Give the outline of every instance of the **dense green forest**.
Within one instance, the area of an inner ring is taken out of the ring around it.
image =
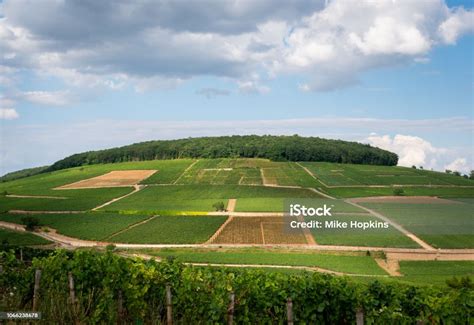
[[[276,161],[317,161],[358,164],[389,165],[396,165],[398,161],[398,155],[369,145],[353,142],[338,140],[329,140],[316,137],[284,136],[261,136],[251,135],[249,136],[229,136],[192,138],[173,140],[149,141],[111,149],[74,154],[55,163],[45,171],[51,171],[91,164],[161,159],[198,158],[264,158]]]

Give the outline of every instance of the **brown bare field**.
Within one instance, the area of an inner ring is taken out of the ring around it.
[[[284,226],[283,217],[233,217],[231,221],[221,230],[217,237],[213,239],[213,244],[307,244],[303,231],[292,233],[285,232]]]
[[[423,204],[456,204],[461,202],[435,197],[423,196],[412,196],[408,197],[400,196],[382,196],[380,197],[368,197],[362,198],[350,199],[350,201],[357,203],[402,203]]]
[[[73,189],[96,188],[115,187],[119,187],[132,186],[137,184],[144,179],[148,178],[156,172],[156,170],[126,170],[122,171],[112,171],[103,175],[64,185],[56,188],[57,189]]]

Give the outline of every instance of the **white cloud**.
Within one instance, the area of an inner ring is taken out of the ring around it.
[[[429,142],[419,137],[415,136],[403,135],[398,134],[393,137],[386,135],[380,136],[376,135],[372,135],[367,138],[368,143],[377,147],[397,153],[399,157],[398,165],[407,167],[416,166],[422,166],[425,168],[437,168],[437,158],[441,155],[446,154],[447,150],[444,148],[439,148],[435,147]]]
[[[440,35],[444,42],[451,44],[455,43],[458,38],[463,34],[468,33],[474,33],[474,11],[467,11],[462,8],[457,8],[451,12],[446,20],[439,26],[438,30]]]
[[[0,119],[10,120],[18,118],[19,116],[15,109],[11,108],[0,108]]]
[[[457,171],[465,174],[469,174],[470,170],[474,169],[473,168],[473,166],[469,166],[469,165],[466,158],[457,158],[457,159],[446,165],[445,164],[445,169],[447,169],[453,171]]]
[[[262,76],[260,83],[281,74],[295,74],[305,79],[303,89],[309,91],[326,91],[356,85],[361,74],[372,69],[417,61],[427,57],[433,47],[452,43],[473,29],[473,11],[461,8],[449,9],[444,1],[432,0],[417,1],[369,0],[332,0],[324,7],[324,1],[301,0],[297,1],[284,1],[277,6],[270,0],[255,1],[237,0],[231,2],[206,0],[197,2],[179,1],[101,2],[95,5],[85,2],[42,1],[38,2],[7,1],[0,4],[0,9],[5,18],[0,19],[0,65],[18,71],[28,70],[60,78],[77,87],[102,87],[113,90],[130,83],[137,91],[173,86],[197,76],[214,76],[234,79],[241,92],[266,93],[269,87],[258,84],[251,76],[257,73]],[[58,101],[42,98],[50,103]],[[1,82],[9,82],[9,77]]]
[[[70,91],[28,91],[22,93],[19,97],[31,102],[37,104],[49,106],[65,106],[70,104],[72,100]]]

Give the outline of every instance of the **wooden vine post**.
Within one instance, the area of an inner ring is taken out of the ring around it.
[[[287,303],[287,323],[288,325],[292,325],[294,324],[293,319],[293,306],[292,299],[290,298],[288,298]]]
[[[362,309],[360,307],[356,312],[356,325],[364,325],[364,314]]]
[[[75,287],[74,280],[73,276],[71,272],[68,272],[68,277],[69,297],[69,303],[71,307],[72,313],[73,311],[74,318],[77,318],[77,311],[76,300]]]
[[[33,301],[33,311],[37,311],[39,300],[40,281],[41,277],[41,270],[39,269],[38,268],[35,272],[34,284]]]
[[[172,300],[171,289],[170,285],[166,285],[166,301],[167,315],[166,322],[167,320],[167,325],[171,325],[173,324],[172,311]]]
[[[227,321],[228,325],[233,325],[234,312],[235,304],[235,293],[233,292],[232,291],[229,295],[229,305],[227,313]]]

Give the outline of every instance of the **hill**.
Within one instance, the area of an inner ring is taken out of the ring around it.
[[[44,166],[40,167],[37,167],[24,169],[6,174],[0,177],[0,182],[5,182],[27,177],[35,175],[40,173],[46,170],[49,166]]]
[[[229,136],[192,138],[172,140],[149,141],[116,148],[80,153],[65,158],[51,165],[46,171],[52,171],[91,164],[164,159],[199,158],[264,158],[276,161],[312,161],[392,166],[397,164],[399,158],[396,154],[365,144],[336,140],[323,139],[316,137],[284,136],[272,136],[268,135],[262,136],[251,135],[249,136]]]

